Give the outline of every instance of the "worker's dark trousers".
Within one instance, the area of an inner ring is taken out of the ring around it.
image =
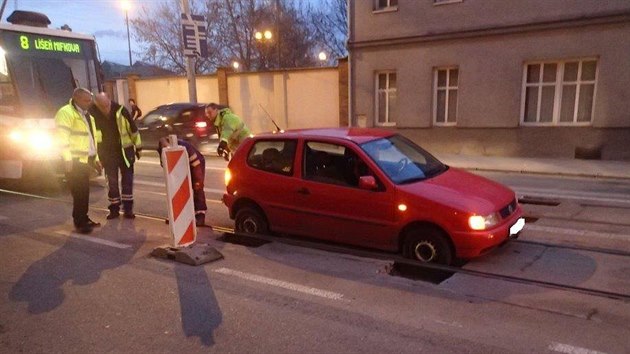
[[[89,193],[89,179],[91,167],[86,163],[82,163],[77,159],[73,159],[72,170],[67,175],[68,184],[73,200],[73,210],[72,214],[75,226],[80,226],[86,224],[88,221]]]
[[[109,209],[114,212],[119,212],[121,203],[125,212],[130,213],[133,211],[133,177],[134,171],[133,164],[128,168],[123,160],[116,163],[109,163],[104,166],[105,173],[107,178],[108,186],[108,199],[110,203]],[[120,189],[119,186],[119,170],[120,172]]]

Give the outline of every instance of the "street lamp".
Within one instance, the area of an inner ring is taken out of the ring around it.
[[[238,70],[240,67],[240,63],[237,61],[233,61],[232,64],[232,68],[233,66],[234,70],[238,71]]]
[[[321,51],[318,55],[318,57],[321,63],[323,64],[327,59],[327,54],[323,51]]]
[[[130,39],[129,22],[128,13],[131,8],[131,5],[129,1],[125,0],[121,1],[121,5],[125,12],[126,27],[127,31],[128,47],[129,61],[129,65],[131,68],[132,64],[132,56],[131,52]]]
[[[257,30],[254,34],[254,38],[255,38],[257,42],[261,43],[266,42],[271,42],[273,35],[271,31],[269,30],[265,30],[262,32]],[[263,50],[263,62],[266,62],[267,58],[268,50]],[[265,67],[267,66],[265,63]]]

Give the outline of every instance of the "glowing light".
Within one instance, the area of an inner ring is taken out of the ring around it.
[[[327,54],[323,51],[319,53],[318,57],[320,61],[323,61],[327,60]]]
[[[9,135],[10,139],[15,142],[21,142],[23,137],[22,133],[21,132],[17,130],[13,130]]]
[[[226,186],[228,186],[232,178],[232,176],[231,172],[229,168],[226,168],[224,175],[224,181]]]
[[[131,3],[128,1],[125,0],[121,1],[121,6],[123,10],[127,11],[131,10]]]
[[[401,204],[398,205],[398,210],[403,212],[407,210],[407,205],[401,203]]]
[[[31,146],[37,151],[45,151],[52,148],[53,144],[52,137],[48,133],[40,131],[36,131],[31,134],[29,138]]]
[[[200,128],[200,129],[208,127],[207,126],[207,122],[203,121],[200,121],[195,123],[196,128]]]
[[[272,37],[272,32],[268,30],[267,29],[264,33],[264,37],[265,39],[270,40]]]
[[[263,34],[261,32],[257,31],[254,36],[256,40],[261,40],[263,38]]]
[[[235,70],[238,70],[240,66],[240,63],[237,61],[233,61],[232,66]]]

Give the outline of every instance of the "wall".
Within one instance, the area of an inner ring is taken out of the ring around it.
[[[630,12],[630,0],[530,0],[526,1],[512,0],[466,0],[448,4],[434,5],[434,0],[398,0],[398,10],[390,12],[373,12],[375,1],[363,0],[351,0],[350,10],[354,16],[352,32],[353,36],[352,41],[366,41],[391,38],[438,35],[442,33],[448,33],[495,28],[507,28],[524,24],[544,23],[549,24],[560,21],[600,17],[612,14],[623,14],[627,16]]]
[[[201,103],[220,102],[219,93],[221,85],[227,85],[227,95],[225,99],[234,112],[243,118],[253,133],[276,130],[265,110],[282,129],[288,129],[322,127],[338,127],[340,123],[340,94],[347,96],[347,92],[339,92],[339,73],[337,67],[327,68],[299,69],[249,73],[241,73],[227,72],[227,82],[223,83],[217,75],[205,75],[196,77],[197,91],[197,101]],[[186,77],[160,77],[156,78],[139,78],[135,80],[136,95],[137,103],[145,113],[161,104],[188,101],[188,86]]]

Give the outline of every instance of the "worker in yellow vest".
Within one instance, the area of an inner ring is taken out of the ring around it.
[[[81,233],[90,233],[94,227],[100,226],[100,223],[92,221],[88,216],[89,200],[89,184],[90,172],[92,168],[96,169],[100,175],[101,169],[97,153],[97,143],[99,138],[94,119],[88,111],[93,102],[93,95],[89,90],[82,88],[76,88],[68,104],[60,108],[55,116],[56,132],[58,142],[64,162],[68,184],[73,200],[73,219],[76,230]]]
[[[219,136],[220,141],[217,150],[217,154],[228,160],[230,155],[245,139],[251,135],[251,132],[240,117],[233,113],[229,107],[213,103],[211,103],[206,106],[205,111],[206,115],[215,127]]]
[[[142,147],[141,138],[136,125],[127,109],[123,106],[111,100],[106,93],[102,92],[95,96],[95,107],[92,107],[91,112],[95,118],[96,126],[102,135],[102,141],[99,141],[98,154],[104,168],[108,184],[109,213],[107,219],[119,218],[121,205],[123,210],[123,217],[132,219],[136,217],[133,211],[133,180],[135,160],[140,158]],[[119,186],[119,170],[120,172],[120,189]]]

